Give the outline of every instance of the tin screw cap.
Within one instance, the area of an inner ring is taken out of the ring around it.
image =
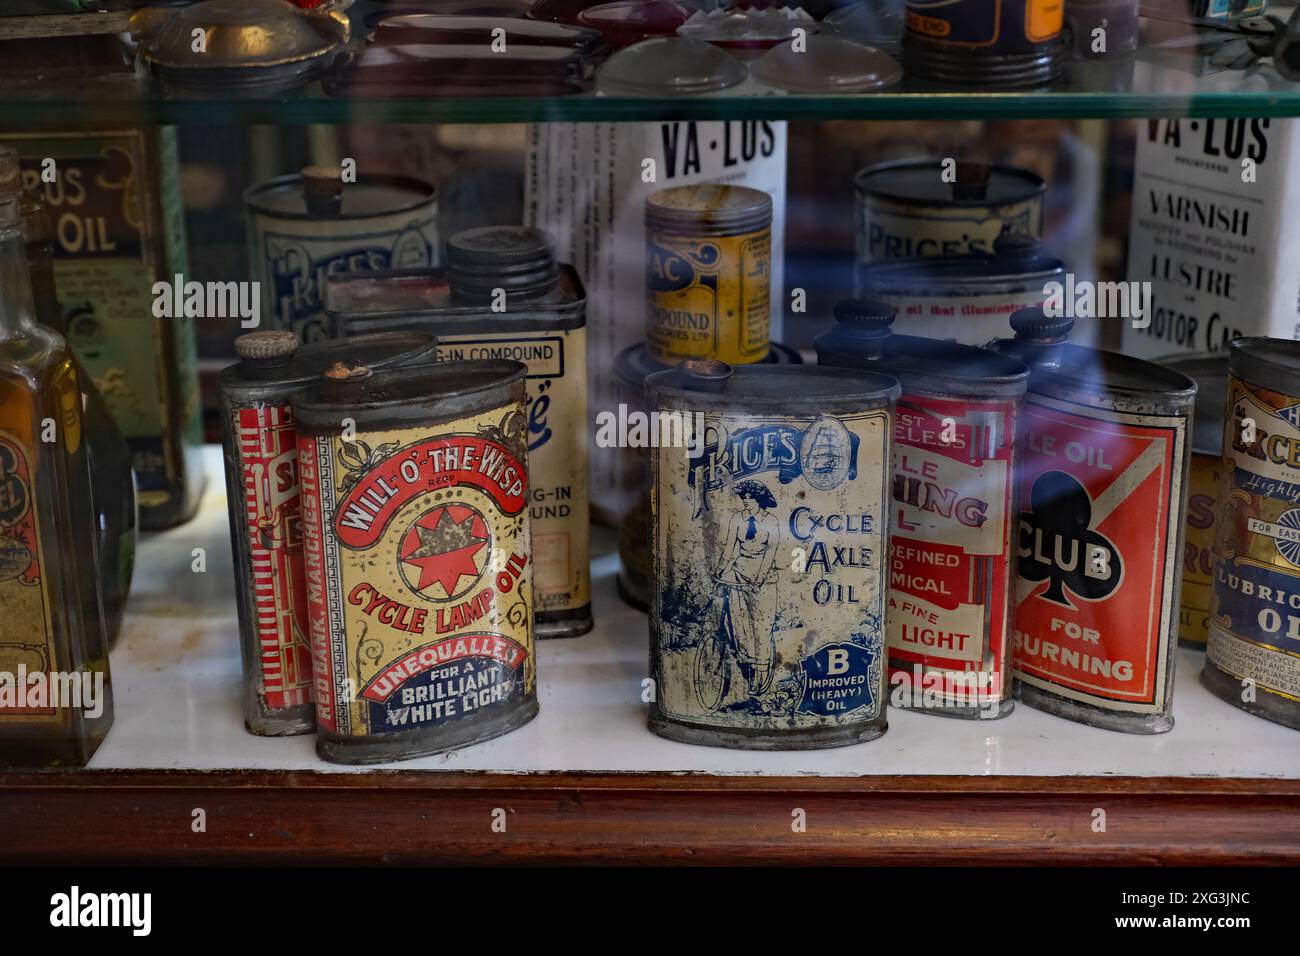
[[[290,331],[275,331],[269,330],[243,334],[236,339],[234,345],[236,355],[242,360],[261,365],[281,365],[287,363],[299,346],[298,336]]]
[[[1042,306],[1034,306],[1016,311],[1010,316],[1009,321],[1017,340],[1027,340],[1047,344],[1051,344],[1063,341],[1068,338],[1074,323],[1073,318],[1066,316],[1050,317],[1045,314]]]
[[[891,327],[896,317],[896,309],[887,303],[873,299],[847,299],[836,303],[833,309],[833,315],[842,333],[860,338],[883,338],[892,334]]]
[[[688,390],[713,393],[721,393],[733,373],[732,367],[724,362],[712,359],[687,359],[678,366],[682,376],[682,387]]]
[[[555,242],[549,233],[537,228],[520,226],[490,226],[466,230],[451,236],[447,243],[447,277],[454,295],[463,299],[479,301],[489,300],[497,289],[503,289],[509,297],[535,297],[546,293],[559,276],[559,265],[555,252]]]
[[[343,191],[342,167],[318,165],[311,165],[302,169],[302,184],[303,196],[309,215],[319,218],[333,218],[341,214]]]

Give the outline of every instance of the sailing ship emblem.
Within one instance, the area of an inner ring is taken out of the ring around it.
[[[805,432],[801,452],[801,467],[805,481],[814,488],[825,491],[837,487],[849,476],[852,455],[849,433],[843,424],[834,418],[822,417],[813,422]]]

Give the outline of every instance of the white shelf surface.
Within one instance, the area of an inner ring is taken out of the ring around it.
[[[1212,696],[1198,682],[1203,654],[1179,650],[1175,694],[1175,727],[1169,734],[1147,737],[1115,733],[1065,721],[1019,704],[1009,717],[995,721],[962,721],[890,709],[888,733],[877,740],[851,747],[811,752],[762,753],[693,746],[661,739],[647,731],[641,694],[648,667],[646,618],[620,600],[613,584],[618,559],[608,550],[612,534],[598,534],[594,564],[596,631],[581,638],[540,642],[538,662],[540,713],[530,724],[504,737],[449,754],[382,765],[383,769],[422,771],[690,773],[769,776],[980,775],[1300,778],[1300,734],[1243,712]],[[245,732],[240,711],[241,676],[226,505],[219,448],[205,449],[210,482],[200,513],[190,524],[143,539],[125,630],[111,659],[116,705],[115,725],[89,766],[93,769],[257,769],[357,773],[377,769],[332,765],[315,757],[314,737],[258,738]],[[206,548],[207,572],[192,572],[192,548]]]

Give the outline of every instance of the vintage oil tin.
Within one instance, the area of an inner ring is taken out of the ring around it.
[[[1065,266],[1061,261],[1043,254],[1035,237],[1005,232],[995,241],[993,254],[976,251],[962,255],[917,257],[862,263],[857,267],[855,285],[857,297],[883,301],[897,310],[896,328],[899,332],[926,337],[955,340],[964,344],[981,346],[1004,334],[1009,317],[1017,311],[1042,303],[1047,282],[1064,282]]]
[[[392,175],[359,175],[355,183],[344,183],[338,167],[309,167],[300,174],[287,175],[251,187],[245,194],[252,278],[261,283],[262,309],[274,328],[292,330],[307,342],[324,336],[323,279],[340,273],[396,268],[426,268],[439,263],[440,243],[437,227],[438,206],[435,186],[414,178]]]
[[[767,193],[746,187],[708,183],[664,189],[647,197],[645,211],[647,262],[647,310],[646,345],[651,358],[669,365],[690,358],[715,359],[734,364],[758,363],[766,355],[770,334],[771,239],[772,199]]]
[[[0,139],[20,150],[25,184],[40,191],[54,229],[53,268],[64,331],[83,367],[91,375],[129,447],[136,477],[140,527],[148,531],[168,528],[188,520],[196,511],[206,483],[201,457],[203,437],[194,318],[183,316],[162,319],[153,313],[155,284],[189,272],[175,130],[164,128],[6,135]],[[58,172],[51,183],[41,179],[48,158]]]
[[[303,506],[304,564],[317,705],[317,753],[326,760],[344,763],[371,763],[444,752],[505,734],[537,714],[525,402],[525,365],[510,361],[476,359],[376,372],[336,365],[310,393],[294,397]]]
[[[611,439],[622,433],[627,440],[614,441],[619,453],[619,466],[615,479],[626,503],[617,521],[619,566],[616,584],[619,593],[626,603],[644,612],[649,605],[650,547],[650,494],[649,437],[655,433],[648,419],[644,390],[646,377],[671,367],[650,359],[642,343],[625,350],[616,357],[614,372],[618,387],[619,408],[597,415],[597,442],[602,442],[602,430],[608,423],[614,433]],[[780,343],[770,342],[768,354],[762,364],[799,365],[804,361],[798,352]],[[645,425],[643,440],[632,440],[639,422]]]
[[[1228,372],[1227,351],[1172,357],[1156,361],[1189,376],[1197,385],[1192,433],[1180,608],[1179,640],[1181,645],[1203,651],[1206,646],[1212,595],[1217,503],[1219,499]]]
[[[1213,595],[1203,684],[1219,697],[1248,712],[1300,730],[1300,532],[1300,392],[1300,342],[1253,336],[1232,341],[1229,346],[1230,373],[1223,438],[1223,457]]]
[[[1017,699],[1050,713],[1115,731],[1153,735],[1173,729],[1172,704],[1191,417],[1196,386],[1190,378],[1175,370],[1116,353],[1073,346],[1065,342],[1074,321],[1068,318],[1045,318],[1040,307],[1012,316],[1017,338],[994,343],[1031,367],[1030,384],[1020,422],[1021,449],[1017,587],[1012,654]]]
[[[1023,87],[1047,82],[1057,76],[1063,61],[1064,0],[906,0],[903,46],[904,64],[908,74],[948,84],[985,87]]]
[[[452,236],[447,245],[447,271],[406,271],[339,276],[328,283],[327,308],[332,327],[340,332],[413,329],[436,335],[440,360],[511,359],[528,365],[528,425],[533,592],[538,638],[577,636],[592,630],[588,459],[586,299],[581,280],[571,265],[556,262],[551,237],[533,227],[501,226],[468,230]],[[501,290],[500,311],[492,307],[495,291]]]
[[[881,259],[963,255],[974,252],[993,253],[994,242],[1004,231],[1036,237],[1041,237],[1043,198],[1047,187],[1043,179],[1033,172],[1009,165],[958,162],[955,182],[944,182],[941,159],[891,162],[862,169],[854,176],[857,218],[856,261],[861,264]]]
[[[885,605],[891,705],[961,718],[998,718],[1013,710],[1010,656],[1015,553],[1012,543],[1018,519],[1014,490],[1016,422],[1030,371],[1012,356],[950,342],[890,333],[895,311],[884,303],[850,299],[835,306],[836,328],[815,340],[820,365],[863,369],[897,377],[902,387],[895,418],[890,525],[890,577]]]
[[[418,333],[387,333],[324,341],[301,347],[292,331],[249,332],[234,342],[241,361],[223,371],[219,378],[226,480],[244,672],[243,718],[250,733],[271,737],[315,731],[311,651],[308,635],[301,525],[301,497],[297,461],[298,447],[291,400],[337,361],[351,360],[375,369],[435,360],[433,337]]]
[[[682,742],[749,749],[794,750],[841,746],[873,739],[885,732],[884,562],[888,536],[887,493],[894,405],[900,392],[896,379],[857,370],[769,366],[730,366],[712,361],[693,361],[646,379],[650,409],[679,416],[687,447],[660,446],[652,454],[651,666],[655,689],[648,724],[654,733]]]

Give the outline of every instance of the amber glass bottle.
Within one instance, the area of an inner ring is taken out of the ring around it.
[[[106,631],[97,561],[97,539],[78,369],[63,337],[37,323],[24,241],[18,156],[12,149],[0,146],[0,765],[35,766],[86,764],[113,721]]]
[[[106,625],[111,646],[117,642],[134,567],[138,522],[136,487],[130,450],[98,387],[73,356],[83,395],[84,432],[91,471],[99,548],[99,564]],[[40,192],[28,188],[23,195],[22,210],[25,245],[37,321],[65,336],[67,322],[58,300],[52,259],[53,233]]]

